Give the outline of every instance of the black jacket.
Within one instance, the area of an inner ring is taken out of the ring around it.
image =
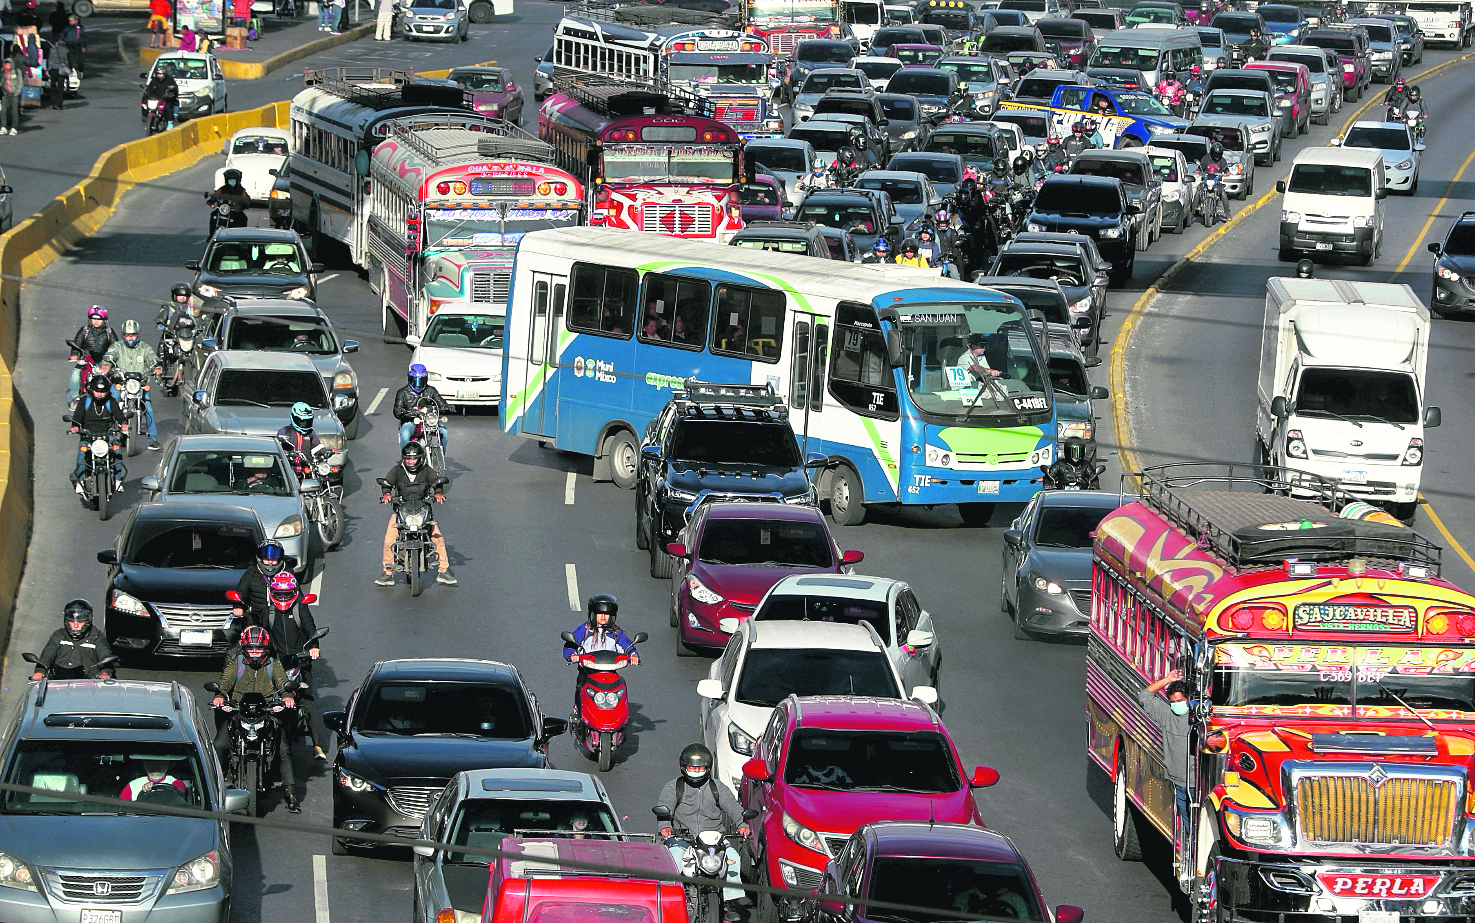
[[[245,616],[248,624],[265,627],[263,619],[270,604],[268,584],[274,575],[264,575],[254,562],[243,575],[236,589],[242,600],[240,605],[245,611]]]
[[[422,461],[417,467],[413,473],[407,470],[402,462],[391,468],[385,479],[392,488],[402,489],[410,485],[430,485],[441,476],[440,472]]]
[[[287,668],[297,665],[300,657],[304,667],[311,661],[302,654],[303,645],[318,629],[308,606],[299,601],[291,611],[283,612],[270,605],[268,621],[263,627],[270,633],[275,658]]]
[[[93,625],[80,640],[74,642],[64,627],[55,631],[40,654],[38,663],[35,667],[37,672],[47,672],[53,668],[76,669],[80,667],[88,677],[92,677],[96,665],[99,661],[113,656],[105,636]]]
[[[109,325],[105,323],[101,328],[95,328],[90,324],[86,324],[78,330],[72,339],[73,343],[82,348],[95,362],[101,360],[108,349],[115,343],[119,341],[119,337],[114,329]]]
[[[83,392],[71,417],[71,424],[77,427],[84,433],[94,436],[103,436],[114,426],[120,426],[127,422],[120,405],[110,396],[99,403],[90,393]]]
[[[179,94],[177,82],[171,75],[156,75],[148,83],[144,92],[145,98],[156,99],[162,99],[172,102],[177,102]]]
[[[393,408],[394,414],[401,423],[413,421],[417,407],[422,400],[434,400],[442,416],[449,414],[449,406],[435,388],[427,384],[425,388],[419,393],[412,392],[407,384],[396,392]]]

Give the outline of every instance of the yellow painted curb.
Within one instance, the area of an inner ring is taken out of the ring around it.
[[[304,57],[369,36],[375,30],[375,23],[369,22],[352,28],[338,35],[332,35],[309,42],[260,62],[233,61],[227,56],[217,56],[222,72],[227,79],[238,80],[249,80],[258,79],[279,68]],[[139,52],[141,70],[147,71],[155,61],[167,49],[141,48]]]

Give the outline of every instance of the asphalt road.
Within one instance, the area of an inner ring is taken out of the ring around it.
[[[610,591],[622,599],[622,626],[652,633],[640,667],[630,674],[634,733],[605,782],[631,829],[651,829],[649,808],[682,746],[698,738],[696,684],[708,662],[675,657],[664,583],[650,580],[630,534],[632,495],[590,480],[590,462],[503,435],[490,414],[451,419],[451,502],[440,515],[460,587],[430,586],[418,601],[404,588],[373,587],[385,513],[361,487],[388,469],[397,454],[393,426],[383,402],[350,448],[348,540],[325,560],[316,618],[333,629],[316,675],[324,707],[341,704],[374,661],[393,657],[481,656],[517,664],[549,713],[558,714],[569,700],[573,675],[560,659],[558,635],[581,618],[570,609],[567,565],[574,565],[574,598]],[[1015,511],[1001,508],[990,529],[966,529],[947,508],[876,516],[867,525],[839,533],[841,546],[866,551],[865,571],[907,578],[937,622],[946,662],[941,681],[946,721],[967,763],[994,766],[1003,780],[977,797],[989,825],[1012,835],[1029,857],[1050,902],[1084,905],[1092,921],[1162,923],[1181,918],[1163,847],[1149,847],[1148,863],[1124,865],[1111,854],[1105,778],[1088,769],[1083,749],[1083,646],[1015,641],[998,605],[1000,532]],[[149,323],[170,282],[187,276],[181,264],[201,253],[203,214],[198,197],[219,160],[214,159],[130,194],[109,225],[26,286],[18,387],[36,422],[35,534],[20,597],[0,705],[13,704],[24,681],[18,652],[36,649],[57,623],[61,603],[78,594],[102,603],[104,569],[91,554],[111,544],[117,528],[80,507],[65,478],[75,446],[60,423],[67,369],[63,341],[80,322],[81,306],[96,301],[110,305],[115,325],[130,316]],[[235,920],[403,920],[410,910],[407,856],[330,857],[326,838],[244,830],[236,838]],[[491,58],[511,47],[527,77],[559,7],[525,5],[520,23],[479,27],[471,44],[447,48],[357,43],[304,63],[418,64],[422,69]],[[365,344],[354,358],[364,403],[402,383],[407,349],[380,343],[376,300],[352,268],[332,267],[320,286],[321,303],[344,334]],[[1173,444],[1167,434],[1190,432],[1210,446],[1228,427],[1204,417],[1204,409],[1232,401],[1230,369],[1224,377],[1197,381],[1198,402],[1144,399],[1152,429],[1138,439]],[[1134,289],[1112,292],[1109,336],[1143,287],[1207,233],[1198,227],[1140,254]],[[1250,248],[1230,261],[1235,274],[1198,291],[1254,293],[1273,264],[1262,248],[1263,232],[1246,225],[1223,244]],[[325,825],[331,820],[330,790],[322,765],[298,758],[299,777],[308,779],[303,822]],[[196,690],[212,675],[206,664],[159,664],[123,672],[130,677],[180,680]],[[297,78],[287,75],[252,83],[235,107],[292,95]],[[1206,357],[1233,351],[1200,339],[1181,357],[1182,368],[1211,369]],[[115,92],[120,137],[132,137],[136,92]],[[155,456],[133,458],[124,500],[138,501],[137,479],[151,472]],[[551,747],[556,766],[592,768],[564,738]],[[159,406],[161,439],[179,432],[178,405],[167,401]],[[1435,130],[1423,189],[1438,190],[1439,129]],[[1138,351],[1156,354],[1157,321],[1139,329]],[[69,142],[59,130],[54,141],[36,133],[59,163]],[[1323,142],[1330,129],[1315,128],[1308,141],[1287,144],[1285,165],[1301,143]],[[1263,191],[1284,169],[1263,168],[1256,184]],[[575,473],[573,503],[565,500],[567,472]],[[1112,444],[1108,419],[1101,440]]]

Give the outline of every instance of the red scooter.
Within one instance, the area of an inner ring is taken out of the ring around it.
[[[597,758],[600,772],[608,771],[612,767],[614,750],[622,744],[629,719],[629,708],[626,683],[618,672],[631,664],[630,654],[602,649],[594,652],[576,654],[571,662],[580,669],[580,678],[577,713],[572,716],[570,729],[575,742],[591,758]],[[631,639],[636,646],[648,640],[647,633],[639,632]],[[561,638],[568,645],[577,646],[572,632],[563,632]]]

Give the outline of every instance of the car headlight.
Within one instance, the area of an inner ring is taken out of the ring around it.
[[[1374,221],[1373,216],[1354,216],[1352,220],[1352,226],[1355,228],[1372,228]]]
[[[1173,126],[1157,125],[1148,125],[1148,131],[1154,136],[1174,133],[1176,130]]]
[[[182,865],[176,870],[166,891],[174,894],[205,890],[215,887],[220,883],[220,867],[218,853],[210,852]]]
[[[338,785],[356,793],[366,793],[372,791],[385,791],[384,787],[363,778],[345,769],[339,768],[336,774]]]
[[[1272,130],[1272,126],[1268,124],[1263,124],[1261,125],[1252,125],[1250,128],[1252,134],[1259,134],[1268,133]]]
[[[210,89],[207,87],[202,87],[194,91],[194,95],[201,98],[208,98],[210,95]]]
[[[802,847],[821,854],[826,854],[823,844],[817,833],[800,824],[785,812],[782,815],[782,827],[785,834],[791,841]]]
[[[1231,164],[1229,171],[1229,175],[1234,176],[1242,176],[1245,172],[1245,167],[1243,163]]]
[[[1413,167],[1413,163],[1411,159],[1409,159],[1394,165],[1393,169],[1398,170],[1408,170]]]
[[[1088,296],[1068,306],[1070,314],[1083,315],[1089,313],[1092,308],[1092,298]]]
[[[755,743],[755,739],[735,725],[729,725],[728,732],[728,742],[731,749],[738,754],[748,756],[752,755]]]
[[[665,500],[685,503],[689,503],[695,500],[695,493],[668,487],[663,491],[663,497]]]
[[[1344,73],[1355,73],[1355,65],[1351,63],[1345,63],[1343,66]]]
[[[304,300],[310,298],[310,290],[308,286],[299,286],[283,293],[282,298],[290,300]]]
[[[1102,228],[1099,235],[1105,239],[1117,239],[1121,237],[1125,231],[1120,227]]]
[[[1292,430],[1287,433],[1286,451],[1288,456],[1299,459],[1304,459],[1308,457],[1307,448],[1301,432],[1298,430]]]
[[[1226,806],[1225,813],[1225,825],[1231,834],[1247,845],[1266,847],[1284,847],[1289,845],[1289,828],[1280,814],[1243,813]]]
[[[916,138],[918,134],[918,130],[911,130],[901,134],[899,137],[902,140],[911,140]]]
[[[1163,193],[1162,197],[1165,201],[1174,202],[1180,202],[1183,194],[1181,189],[1167,190]]]
[[[319,439],[321,443],[335,453],[342,452],[344,444],[344,435],[341,432],[337,433],[319,433]]]
[[[197,292],[202,296],[208,298],[218,298],[221,294],[221,290],[214,286],[207,284],[202,284],[197,286]]]
[[[477,111],[487,114],[496,115],[499,111],[499,106],[496,104],[480,104],[476,106]]]
[[[1090,421],[1078,421],[1076,422],[1064,422],[1059,424],[1059,435],[1062,440],[1073,437],[1089,440],[1094,438],[1094,423]]]
[[[1436,274],[1438,277],[1451,282],[1460,282],[1461,278],[1460,274],[1449,268],[1441,265],[1436,267]]]
[[[724,601],[723,597],[708,588],[695,576],[687,576],[687,583],[688,589],[693,599],[700,603],[708,605],[717,605]]]
[[[812,105],[802,104],[797,104],[793,107],[795,113],[807,116],[813,114],[814,108]]]
[[[146,609],[143,603],[131,595],[120,590],[114,590],[112,604],[115,609],[135,615],[146,615]]]
[[[344,369],[337,372],[333,379],[332,388],[336,390],[350,390],[356,388],[356,376],[354,372],[348,369]]]
[[[1392,51],[1379,51],[1374,53],[1370,56],[1373,60],[1386,61],[1390,61],[1392,57]]]
[[[1045,232],[1046,230],[1045,226],[1041,224],[1031,222],[1027,224],[1027,230],[1030,232]]]
[[[1301,220],[1301,213],[1285,210],[1283,210],[1281,214],[1281,221],[1287,223],[1292,223],[1299,224]]]
[[[303,530],[303,521],[301,516],[297,514],[292,514],[279,525],[274,533],[274,537],[278,539],[295,537],[301,535]]]
[[[35,877],[27,864],[6,853],[0,852],[0,887],[5,887],[33,891],[38,891],[35,881]]]
[[[1036,590],[1047,593],[1049,595],[1061,595],[1065,592],[1062,587],[1056,583],[1042,576],[1036,574],[1032,574],[1029,579]]]
[[[1423,451],[1421,438],[1411,438],[1409,443],[1401,460],[1401,465],[1406,466],[1419,466],[1422,462]]]

